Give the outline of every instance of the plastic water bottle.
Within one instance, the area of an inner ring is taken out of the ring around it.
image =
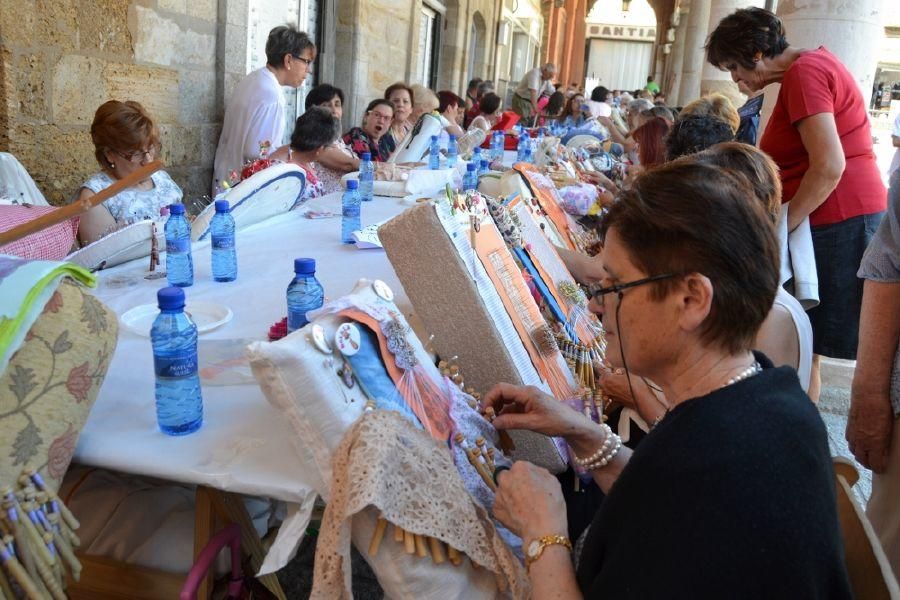
[[[237,274],[237,263],[235,239],[235,221],[230,212],[230,206],[228,200],[216,200],[215,205],[215,214],[210,222],[211,240],[211,268],[213,280],[219,282],[235,281]]]
[[[452,168],[456,165],[458,157],[458,152],[457,139],[455,135],[451,134],[449,137],[447,151],[447,157],[446,164],[447,168]]]
[[[193,267],[191,251],[191,227],[184,215],[185,210],[183,204],[177,203],[170,205],[170,215],[164,228],[166,241],[166,266],[168,283],[173,286],[186,287],[193,285]]]
[[[493,134],[492,141],[492,160],[502,162],[504,158],[505,146],[505,135],[503,131],[498,131]]]
[[[361,201],[373,201],[374,164],[371,159],[371,154],[368,152],[362,152],[359,171],[359,184],[358,188]]]
[[[521,161],[529,164],[533,163],[533,158],[532,151],[530,143],[525,149],[523,157]]]
[[[486,174],[490,171],[489,162],[487,159],[481,159],[478,171],[478,175],[479,177]]]
[[[200,428],[203,418],[203,408],[198,368],[197,348],[198,336],[197,327],[184,311],[185,301],[184,289],[176,287],[167,287],[158,291],[157,296],[160,313],[153,322],[150,334],[153,351],[156,384],[155,389],[156,408],[158,425],[163,433],[176,436],[189,434]]]
[[[463,185],[464,191],[476,190],[478,185],[478,175],[475,163],[468,163],[466,172],[464,176]]]
[[[358,182],[354,180],[347,180],[347,188],[342,197],[342,241],[347,244],[356,242],[352,236],[353,232],[361,229],[360,202],[360,198],[357,190]]]
[[[431,136],[431,139],[429,153],[429,170],[440,170],[440,148],[438,136]]]
[[[471,161],[477,165],[481,165],[480,164],[482,157],[481,146],[477,146],[472,151]]]
[[[531,146],[531,138],[525,129],[520,129],[519,133],[517,149],[517,162],[521,162],[525,161],[525,157],[526,151],[529,151]]]
[[[295,276],[287,289],[288,325],[288,333],[304,327],[308,322],[306,313],[319,308],[323,305],[324,297],[324,291],[322,286],[315,276],[316,262],[314,258],[297,258],[294,262],[294,268]]]

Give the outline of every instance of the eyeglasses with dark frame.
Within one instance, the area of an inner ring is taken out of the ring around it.
[[[146,150],[138,150],[127,152],[115,151],[119,156],[132,163],[139,163],[146,155],[149,160],[153,160],[159,151],[159,147],[155,145]]]
[[[292,54],[291,56],[296,59],[301,61],[308,67],[312,65],[314,63],[315,59],[311,59]]]
[[[675,273],[668,273],[644,278],[630,282],[597,289],[591,292],[592,298],[601,302],[605,296],[611,293],[619,293],[626,289],[632,288],[653,282],[675,277]]]

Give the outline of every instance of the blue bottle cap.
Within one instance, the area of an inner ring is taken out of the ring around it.
[[[455,134],[449,134],[449,140],[452,141],[456,141],[457,138]]]
[[[184,290],[179,287],[167,287],[160,289],[157,293],[158,305],[161,310],[174,310],[183,308],[185,305],[185,297]]]
[[[230,212],[230,205],[228,200],[215,200],[215,213],[226,213]]]
[[[438,140],[438,136],[434,135],[431,136],[431,141],[434,142],[436,142]]]
[[[183,204],[179,203],[174,203],[169,206],[171,216],[172,215],[183,215],[185,211]]]
[[[294,270],[295,274],[314,274],[316,270],[316,260],[313,258],[296,258],[294,261]]]
[[[358,181],[356,180],[351,180],[353,179],[346,181],[347,185],[347,189],[350,190],[356,190],[358,187]]]
[[[486,159],[482,159],[481,162],[481,166],[484,167],[488,167],[488,160]]]
[[[470,163],[467,164],[467,171],[474,171],[476,170],[476,166],[475,164],[470,162]]]
[[[361,160],[362,160],[366,161],[371,160],[371,153],[369,152],[363,152],[361,155]]]

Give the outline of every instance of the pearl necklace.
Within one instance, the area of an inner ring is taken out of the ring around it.
[[[729,380],[719,388],[720,390],[760,373],[763,369],[758,361],[754,361],[752,365],[745,370]],[[672,407],[668,407],[665,412],[654,420],[650,425],[648,431],[652,431],[669,413]]]
[[[757,360],[752,365],[742,372],[729,380],[722,386],[719,389],[725,388],[760,373],[763,369]]]

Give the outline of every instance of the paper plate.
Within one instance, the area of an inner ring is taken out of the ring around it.
[[[233,316],[231,309],[223,305],[200,301],[187,301],[185,311],[192,319],[197,326],[199,333],[204,333],[215,329],[230,321]],[[125,328],[140,336],[149,337],[153,322],[160,311],[156,304],[144,304],[133,308],[121,315],[120,320]]]

